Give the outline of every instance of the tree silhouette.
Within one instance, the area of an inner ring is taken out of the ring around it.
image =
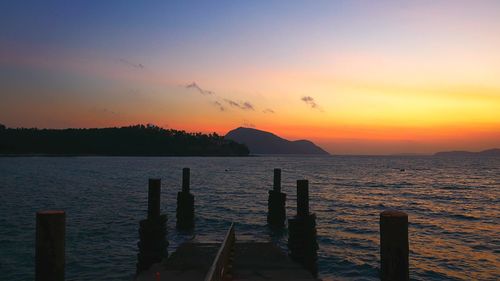
[[[246,146],[224,138],[215,133],[210,134],[190,133],[183,131],[161,128],[152,124],[96,129],[52,129],[4,128],[0,130],[0,154],[37,154],[60,155],[109,155],[152,156],[245,156],[250,153]]]

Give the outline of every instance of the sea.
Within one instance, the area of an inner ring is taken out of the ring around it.
[[[317,217],[319,279],[328,280],[378,280],[380,267],[379,246],[379,213],[387,209],[398,209],[409,215],[410,280],[500,280],[500,158],[412,156],[350,156],[304,157],[258,156],[233,158],[220,157],[0,157],[0,280],[34,280],[35,230],[35,215],[38,210],[66,210],[66,280],[132,280],[135,274],[139,221],[146,218],[148,178],[162,178],[161,212],[168,215],[169,254],[183,242],[191,240],[211,242],[220,242],[232,221],[236,224],[236,234],[239,240],[272,241],[286,251],[287,229],[277,233],[266,226],[268,190],[272,188],[274,168],[282,168],[282,189],[287,195],[287,217],[296,215],[296,180],[309,179],[310,209]],[[179,232],[175,227],[176,194],[181,188],[182,170],[185,166],[191,168],[191,191],[195,197],[196,228],[191,232]]]

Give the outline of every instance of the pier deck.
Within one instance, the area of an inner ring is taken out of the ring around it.
[[[232,266],[224,280],[243,280],[247,281],[268,280],[287,280],[296,281],[317,280],[309,272],[293,261],[277,247],[271,243],[263,242],[238,242],[234,244],[234,257],[230,267]],[[137,277],[137,281],[156,281],[156,272],[160,272],[160,280],[164,281],[169,280],[180,280],[193,281],[204,280],[207,274],[221,244],[213,243],[183,243],[163,264],[155,264],[148,270],[142,273]]]
[[[306,270],[298,264],[294,262],[277,247],[271,243],[247,242],[235,243],[235,251],[232,272],[232,280],[288,280],[294,281],[303,280],[316,280],[311,273]]]
[[[220,247],[220,243],[184,243],[179,246],[175,252],[170,255],[166,262],[155,264],[148,270],[138,275],[135,281],[156,281],[156,272],[160,272],[160,280],[182,280],[191,281],[204,280]]]

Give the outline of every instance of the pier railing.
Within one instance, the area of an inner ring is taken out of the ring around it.
[[[221,281],[227,271],[230,258],[231,251],[234,246],[235,238],[234,223],[232,223],[220,247],[211,267],[210,268],[205,278],[205,281]]]

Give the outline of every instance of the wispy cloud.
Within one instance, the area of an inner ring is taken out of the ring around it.
[[[135,63],[125,59],[121,58],[118,60],[123,64],[129,67],[137,69],[143,69],[146,67],[141,63]]]
[[[273,114],[276,112],[274,110],[267,108],[268,109],[264,109],[262,112],[266,114]]]
[[[224,99],[225,102],[231,106],[234,107],[244,110],[250,110],[254,111],[255,109],[253,105],[249,102],[237,102],[233,100],[228,99]]]
[[[301,98],[301,101],[305,102],[308,105],[313,109],[316,109],[322,111],[321,107],[318,104],[314,99],[313,97],[309,96],[305,96]]]
[[[192,82],[192,83],[186,85],[185,88],[188,89],[194,89],[198,91],[200,93],[204,95],[212,95],[216,94],[212,91],[201,88],[196,82]]]
[[[225,111],[225,109],[223,105],[218,101],[214,101],[213,104],[221,111]]]
[[[239,103],[233,101],[228,99],[225,99],[223,100],[231,106],[238,107],[240,107]]]
[[[109,109],[105,108],[99,108],[95,107],[90,109],[89,108],[89,112],[91,112],[97,114],[116,115],[118,114],[118,113]]]
[[[244,102],[242,108],[246,110],[247,109],[251,110],[255,110],[253,105],[252,104],[248,102]]]
[[[210,96],[212,100],[210,103],[217,108],[222,112],[226,111],[230,108],[234,108],[246,111],[255,111],[255,107],[251,102],[247,101],[237,101],[220,96],[213,91],[208,90],[201,87],[194,81],[188,84],[182,85],[184,88],[198,91],[201,95]],[[273,113],[275,112],[269,109],[264,112],[268,113]]]

